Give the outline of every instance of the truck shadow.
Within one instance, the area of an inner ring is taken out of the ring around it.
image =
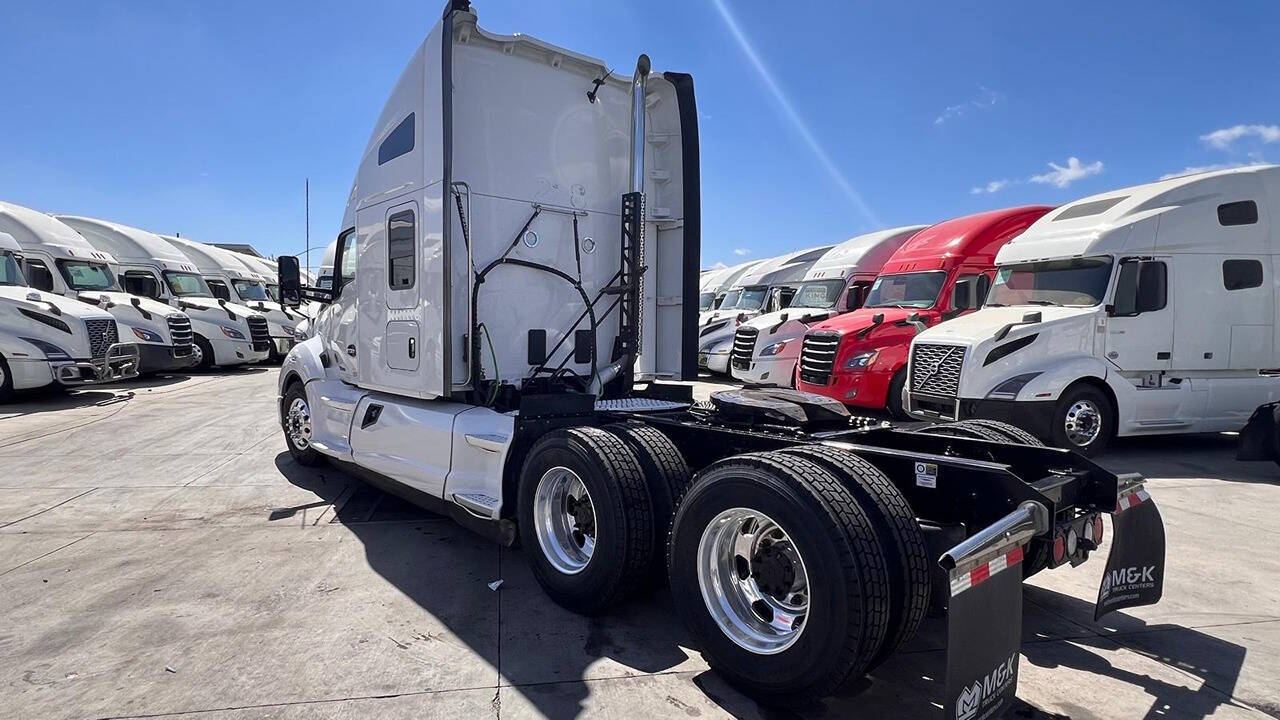
[[[520,549],[502,549],[447,519],[358,481],[332,482],[334,476],[349,477],[332,467],[302,468],[283,452],[275,460],[279,472],[292,483],[336,505],[331,522],[342,524],[363,544],[368,565],[500,675],[496,704],[510,692],[545,717],[575,717],[602,710],[586,701],[602,694],[609,707],[625,707],[630,693],[658,693],[656,697],[636,695],[634,709],[664,707],[674,716],[697,716],[708,701],[733,717],[773,720],[850,717],[937,718],[944,694],[946,624],[943,618],[928,618],[913,643],[865,677],[850,682],[835,695],[785,710],[763,706],[734,689],[704,665],[676,615],[666,587],[659,587],[601,617],[578,616],[552,603],[539,588]],[[1030,585],[1025,590],[1022,697],[1054,697],[1054,683],[1080,688],[1078,706],[1061,702],[1068,714],[1049,713],[1020,698],[1004,717],[1040,720],[1115,715],[1138,716],[1136,706],[1154,698],[1143,710],[1148,718],[1207,718],[1231,699],[1247,652],[1243,647],[1179,625],[1151,625],[1124,613],[1116,613],[1108,625],[1125,629],[1112,633],[1086,626],[1082,618],[1092,618],[1092,602]],[[610,680],[662,673],[690,675],[697,692],[682,693],[670,684],[610,687]],[[490,590],[488,583],[502,579],[499,591]],[[1114,696],[1124,699],[1123,710],[1112,704]]]
[[[1116,438],[1096,462],[1114,472],[1126,472],[1141,467],[1145,476],[1153,478],[1181,478],[1210,479],[1234,482],[1280,484],[1280,469],[1274,462],[1245,462],[1236,460],[1237,436],[1214,433],[1183,435]]]

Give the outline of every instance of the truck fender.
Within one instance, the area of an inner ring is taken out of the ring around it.
[[[1027,371],[1038,370],[1042,373],[1029,382],[1019,394],[1019,400],[1042,401],[1057,400],[1068,386],[1081,379],[1091,378],[1105,383],[1107,378],[1107,368],[1101,361],[1091,356],[1082,356],[1055,363],[1043,368],[1028,368]]]
[[[325,369],[321,360],[322,348],[322,338],[314,337],[294,346],[282,363],[279,376],[279,394],[282,398],[289,384],[296,380],[305,384],[315,380],[325,379],[326,375]]]

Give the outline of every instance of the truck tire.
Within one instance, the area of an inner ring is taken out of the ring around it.
[[[999,421],[984,419],[968,419],[956,423],[987,428],[1003,435],[1010,442],[1038,447],[1045,447],[1044,443],[1038,438],[1029,432],[1011,424]]]
[[[214,365],[215,358],[211,344],[206,339],[199,335],[194,335],[194,341],[201,354],[200,361],[191,368],[201,372],[210,370]]]
[[[851,677],[861,676],[880,651],[887,627],[891,594],[883,550],[872,523],[850,490],[821,465],[803,457],[777,451],[736,456],[713,463],[700,473],[677,510],[671,538],[670,582],[674,604],[712,668],[748,695],[768,704],[806,703],[832,692]]]
[[[282,427],[291,457],[300,465],[308,467],[319,465],[325,458],[311,444],[313,425],[312,413],[303,382],[295,381],[290,384],[286,390],[280,410]]]
[[[13,378],[9,367],[3,356],[0,356],[0,403],[5,403],[10,401],[13,396]]]
[[[1088,384],[1076,384],[1063,392],[1054,408],[1051,429],[1051,441],[1054,446],[1076,451],[1088,457],[1098,455],[1110,441],[1115,432],[1114,410],[1108,397],[1100,389]]]
[[[807,458],[822,466],[837,477],[848,478],[845,486],[850,489],[875,528],[884,552],[889,581],[890,599],[888,622],[885,640],[880,651],[872,660],[872,668],[901,648],[915,636],[929,608],[930,602],[930,560],[923,532],[909,503],[895,485],[875,466],[853,453],[836,448],[813,445],[787,449],[786,453]]]
[[[658,429],[639,422],[627,422],[605,428],[624,441],[636,456],[646,482],[653,513],[654,537],[654,550],[651,572],[657,584],[666,583],[669,533],[674,509],[687,491],[691,481],[691,473],[683,456],[674,443]]]
[[[924,434],[1000,442],[1008,442],[1007,438],[997,430],[983,426],[966,424],[966,421],[958,421],[931,425],[915,431]]]
[[[886,400],[886,408],[893,419],[908,420],[913,419],[907,411],[905,398],[907,375],[907,368],[905,365],[894,373],[888,388]]]
[[[598,428],[579,427],[552,431],[538,440],[530,450],[521,471],[518,502],[518,520],[523,548],[527,548],[535,578],[551,598],[566,609],[583,614],[595,614],[614,606],[647,583],[653,559],[654,533],[653,511],[641,464],[622,438]]]

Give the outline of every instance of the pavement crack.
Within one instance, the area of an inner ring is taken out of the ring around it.
[[[95,534],[93,531],[78,538],[59,547],[44,553],[34,558],[28,560],[0,573],[0,576],[2,576],[19,569],[25,566],[38,561],[69,547]]]
[[[29,519],[50,511],[88,494],[98,489],[96,486],[49,507],[15,520],[6,523],[0,524],[0,528],[6,528]]]

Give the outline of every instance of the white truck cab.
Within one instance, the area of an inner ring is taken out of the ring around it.
[[[10,400],[15,390],[37,388],[53,384],[72,386],[108,382],[136,377],[138,373],[138,355],[135,343],[121,342],[117,320],[104,309],[56,294],[29,287],[22,272],[20,259],[23,248],[8,232],[0,232],[0,403]]]
[[[789,305],[784,309],[763,314],[746,321],[737,327],[730,353],[731,376],[745,383],[778,386],[794,386],[794,372],[803,338],[811,325],[838,314],[859,309],[883,265],[906,240],[926,226],[917,225],[882,230],[854,237],[835,246],[814,263],[806,273]]]
[[[808,270],[834,246],[826,245],[793,252],[763,261],[743,273],[726,293],[718,309],[702,314],[698,340],[698,366],[714,373],[725,374],[729,373],[729,358],[736,330],[739,325],[763,313],[770,313],[787,307]]]
[[[213,297],[210,289],[189,259],[155,234],[136,228],[102,220],[68,215],[55,215],[56,219],[75,230],[93,247],[111,255],[114,260],[113,270],[126,292],[160,301],[185,312],[191,323],[194,343],[199,356],[195,368],[204,369],[214,366],[230,366],[259,362],[267,358],[270,348],[270,337],[265,317],[250,308]]]
[[[161,239],[169,243],[189,258],[198,269],[215,298],[226,300],[248,307],[260,314],[267,320],[271,343],[268,361],[279,362],[295,343],[296,327],[304,318],[300,310],[292,310],[275,302],[269,294],[264,278],[238,259],[230,251],[176,236],[160,235]]]
[[[765,260],[755,260],[729,267],[706,271],[699,279],[699,325],[705,324],[711,313],[719,308],[727,293],[741,276]]]
[[[1010,421],[1059,446],[1087,453],[1099,452],[1113,436],[1240,430],[1258,405],[1280,399],[1280,338],[1275,329],[1280,251],[1280,166],[1256,166],[1183,176],[1084,198],[1047,214],[998,251],[996,278],[982,310],[928,329],[913,338],[910,363],[911,412],[925,418],[990,418]]]
[[[136,344],[139,354],[139,372],[159,372],[189,367],[196,362],[189,318],[179,310],[151,299],[123,292],[111,267],[115,261],[110,254],[96,249],[71,228],[50,216],[32,209],[0,202],[0,230],[11,234],[20,245],[24,275],[29,286],[42,291],[55,293],[100,307],[114,316],[120,325],[119,334],[124,340]]]

